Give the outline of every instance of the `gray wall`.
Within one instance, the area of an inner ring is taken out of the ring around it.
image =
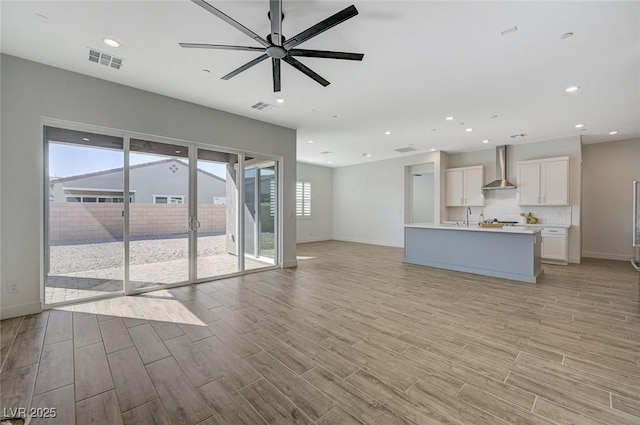
[[[296,131],[205,107],[10,56],[1,55],[1,138],[2,142],[1,185],[1,277],[0,287],[2,318],[34,312],[40,310],[40,285],[42,262],[43,156],[43,117],[202,143],[217,147],[230,147],[250,152],[281,156],[283,175],[283,264],[290,267],[296,264],[295,188],[296,174]],[[9,285],[18,284],[18,294],[9,294]]]
[[[311,210],[312,214],[311,218],[297,218],[297,242],[308,242],[326,240],[332,239],[332,214],[333,192],[332,188],[333,174],[333,169],[331,168],[303,163],[297,163],[297,181],[305,181],[311,183]]]
[[[582,190],[583,208],[582,217],[584,226],[582,232],[584,257],[604,258],[622,260],[626,260],[634,257],[634,250],[632,246],[632,180],[640,180],[640,138],[623,141],[583,145],[583,181]]]

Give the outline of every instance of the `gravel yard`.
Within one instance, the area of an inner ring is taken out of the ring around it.
[[[69,245],[58,245],[50,247],[50,267],[49,274],[63,274],[93,270],[101,270],[122,267],[123,263],[123,243],[119,241],[109,242]],[[188,258],[188,237],[183,237],[156,239],[134,240],[130,241],[130,249],[131,265],[137,265],[170,261]],[[219,235],[198,237],[198,256],[203,257],[227,254],[225,234]],[[265,234],[264,244],[273,246],[273,234]]]

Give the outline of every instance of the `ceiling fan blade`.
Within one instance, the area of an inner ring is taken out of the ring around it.
[[[204,44],[196,43],[179,43],[180,46],[184,48],[209,49],[230,50],[251,51],[264,52],[266,48],[260,47],[238,46],[228,45]]]
[[[288,50],[296,46],[345,21],[357,15],[358,11],[354,5],[352,5],[322,21],[315,25],[291,38],[284,43],[283,47]]]
[[[280,59],[272,58],[273,81],[274,91],[275,92],[280,92],[281,90],[281,64]]]
[[[192,2],[203,8],[227,23],[255,40],[259,43],[266,47],[270,46],[269,42],[265,39],[241,24],[218,9],[203,0],[192,0]]]
[[[270,0],[270,11],[269,15],[271,23],[271,40],[273,44],[280,46],[282,43],[282,0]]]
[[[292,56],[326,58],[339,59],[360,61],[364,58],[364,54],[357,53],[353,53],[330,51],[314,50],[302,49],[292,49],[287,52]]]
[[[320,84],[325,87],[331,83],[319,75],[309,68],[304,65],[296,59],[289,56],[286,56],[282,59],[290,65],[302,72]]]
[[[221,79],[226,80],[228,80],[233,77],[244,71],[268,58],[268,54],[264,54],[238,68],[237,69],[222,77],[221,78]]]

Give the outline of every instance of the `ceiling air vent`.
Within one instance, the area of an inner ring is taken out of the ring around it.
[[[510,136],[510,138],[516,139],[519,138],[523,138],[527,136],[527,134],[523,133],[518,133],[520,134],[515,134]]]
[[[266,102],[260,101],[250,107],[260,111],[268,111],[273,109],[277,107],[276,106],[268,103]]]
[[[329,151],[324,151],[320,153],[323,155],[331,154],[333,152]]]
[[[122,67],[123,63],[123,59],[101,51],[92,48],[88,48],[88,60],[91,62],[104,65],[112,68],[118,70]]]
[[[404,153],[416,151],[417,149],[411,146],[402,148],[396,149],[393,150],[400,153]]]

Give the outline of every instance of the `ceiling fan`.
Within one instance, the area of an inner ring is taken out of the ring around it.
[[[252,51],[263,53],[261,55],[224,76],[220,79],[228,80],[270,57],[272,62],[273,84],[274,92],[281,92],[281,60],[287,63],[311,78],[323,86],[327,86],[331,83],[293,57],[295,56],[351,60],[361,61],[365,54],[317,50],[301,49],[295,48],[300,44],[341,23],[359,14],[356,7],[352,5],[305,30],[290,39],[286,39],[282,34],[282,21],[284,17],[282,10],[282,0],[269,0],[270,8],[268,15],[271,22],[271,33],[264,38],[249,29],[210,4],[203,0],[191,0],[196,4],[253,39],[264,47],[257,47],[209,44],[191,43],[178,43],[181,47],[188,48]]]

